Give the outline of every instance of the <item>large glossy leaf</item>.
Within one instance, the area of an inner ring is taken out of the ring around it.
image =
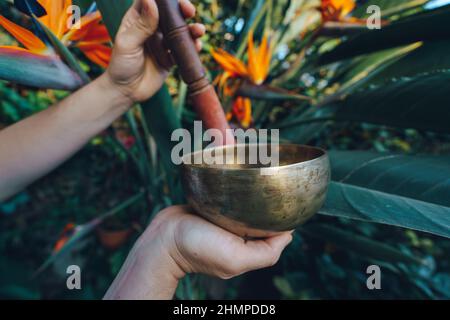
[[[450,71],[450,41],[436,41],[427,43],[418,43],[401,48],[390,49],[355,58],[348,63],[342,63],[331,83],[338,83],[340,87],[336,95],[342,94],[346,94],[364,86],[382,84],[392,79],[411,78],[416,76],[434,72],[445,71]],[[326,97],[325,100],[330,100],[330,97]]]
[[[337,92],[321,99],[316,105],[317,107],[297,116],[293,114],[283,122],[277,123],[274,127],[283,128],[282,135],[289,140],[304,143],[305,139],[299,138],[306,129],[318,126],[318,121],[333,120],[350,120],[405,127],[411,127],[433,131],[448,132],[450,128],[447,124],[449,117],[446,107],[448,78],[447,74],[439,75],[443,72],[448,72],[450,68],[450,47],[449,42],[439,41],[420,45],[412,45],[397,49],[390,49],[353,59],[354,61],[341,66],[340,71],[333,80],[332,84],[339,83],[341,87]]]
[[[430,233],[450,238],[450,207],[438,205],[396,195],[373,190],[367,188],[336,182],[331,182],[326,202],[322,209],[319,212],[320,214],[364,221],[372,222],[407,228]]]
[[[450,41],[447,40],[443,41],[437,41],[425,43],[403,56],[392,64],[388,65],[369,81],[370,85],[386,83],[385,82],[390,79],[411,78],[420,75],[443,71],[450,71]]]
[[[413,16],[384,27],[380,30],[372,30],[361,33],[345,41],[329,52],[324,53],[319,60],[319,64],[326,64],[368,53],[409,44],[420,41],[437,41],[450,38],[450,30],[447,26],[450,18],[450,6],[433,10]]]
[[[24,85],[40,88],[67,90],[74,90],[81,86],[83,83],[79,76],[72,71],[57,57],[34,54],[24,50],[5,48],[0,48],[0,79],[6,80]]]
[[[410,78],[393,79],[389,82],[357,91],[328,108],[334,115],[335,120],[365,122],[383,125],[411,128],[440,132],[450,132],[450,114],[448,108],[450,101],[450,72],[442,71]],[[320,114],[326,113],[323,109]]]
[[[421,155],[411,156],[399,154],[382,154],[374,152],[354,151],[334,151],[330,153],[332,168],[332,176],[333,180],[343,183],[355,185],[432,203],[450,207],[450,156],[429,156]]]
[[[334,85],[338,85],[339,87],[337,91],[329,95],[322,97],[316,105],[320,107],[336,100],[339,100],[358,89],[366,87],[370,84],[375,83],[374,78],[383,79],[383,76],[379,76],[387,69],[401,59],[422,46],[422,43],[417,43],[400,48],[388,49],[360,57],[355,58],[348,62],[341,64],[334,77],[330,82],[330,86]],[[401,73],[397,76],[401,77]],[[389,80],[393,78],[388,78]]]

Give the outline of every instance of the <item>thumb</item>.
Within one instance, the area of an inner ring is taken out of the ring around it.
[[[292,236],[290,232],[286,232],[279,235],[263,240],[255,240],[242,243],[242,241],[236,248],[233,259],[235,264],[241,272],[245,272],[272,266],[278,261],[282,252],[285,248],[292,240]]]
[[[128,51],[132,51],[141,48],[149,37],[150,37],[157,31],[159,20],[159,15],[157,6],[154,0],[135,0],[132,6],[125,15],[122,22],[116,37],[116,45]]]

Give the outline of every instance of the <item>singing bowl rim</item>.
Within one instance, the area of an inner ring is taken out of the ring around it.
[[[279,166],[262,167],[251,167],[247,168],[243,167],[236,167],[225,165],[216,166],[212,165],[204,164],[186,163],[185,159],[194,157],[199,154],[208,151],[230,148],[248,147],[252,146],[271,145],[268,143],[252,143],[248,144],[243,144],[225,145],[212,148],[199,150],[188,154],[182,157],[182,165],[184,166],[202,170],[211,170],[234,171],[246,171],[255,172],[263,170],[277,170],[294,168],[294,167],[302,165],[302,166],[312,164],[315,162],[319,162],[329,157],[328,153],[325,149],[318,147],[306,145],[289,143],[285,143],[279,144],[279,148],[286,147],[294,147],[319,151],[321,155],[312,159]]]

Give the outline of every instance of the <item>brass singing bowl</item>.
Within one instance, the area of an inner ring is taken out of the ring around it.
[[[279,155],[279,165],[275,166],[255,164],[249,164],[249,148],[260,148],[268,145],[251,145],[247,144],[221,147],[195,152],[183,157],[182,176],[183,187],[189,204],[198,214],[217,225],[242,237],[257,238],[270,236],[294,229],[312,217],[321,207],[325,200],[330,178],[330,167],[328,155],[324,150],[315,147],[287,144],[274,146]],[[213,160],[232,151],[231,156],[224,164],[214,164]]]

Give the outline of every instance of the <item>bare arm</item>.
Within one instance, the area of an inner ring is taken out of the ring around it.
[[[158,32],[158,11],[154,0],[137,0],[127,13],[118,32],[111,62],[105,73],[99,78],[59,103],[42,112],[0,131],[0,201],[6,199],[54,169],[83,147],[91,138],[103,130],[130,108],[133,103],[143,101],[151,97],[161,87],[171,66],[171,60],[168,52],[162,44],[162,37]],[[186,17],[192,17],[195,13],[195,7],[187,0],[180,0],[181,9]],[[205,33],[204,25],[195,24],[190,26],[192,35],[198,42],[199,49],[201,44],[198,39]]]
[[[42,112],[0,131],[0,200],[6,199],[49,172],[58,166],[86,144],[90,138],[106,128],[129,108],[132,102],[112,85],[107,76],[104,75],[59,103]]]

